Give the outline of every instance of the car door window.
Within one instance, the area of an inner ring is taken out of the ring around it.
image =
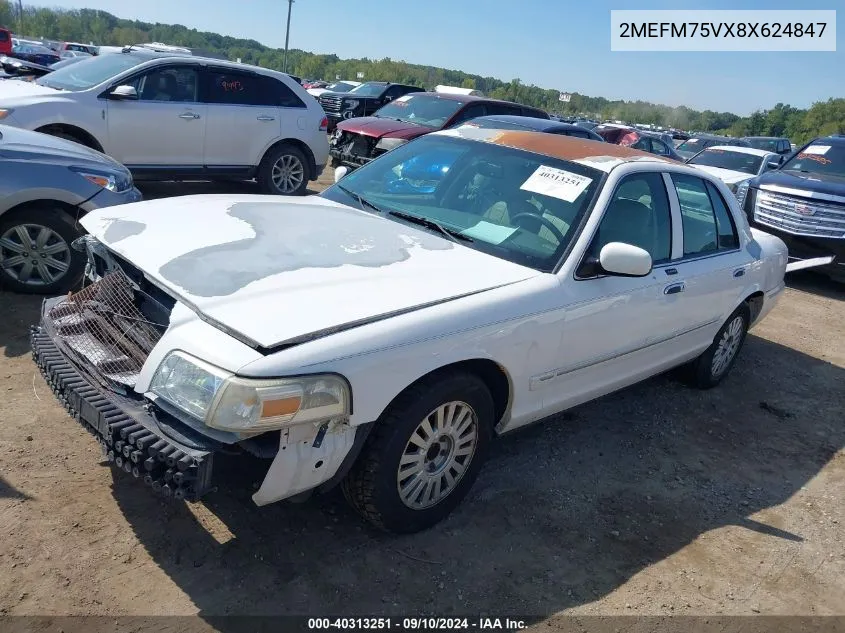
[[[651,153],[652,151],[651,140],[646,137],[640,137],[636,142],[631,145],[631,148]]]
[[[210,70],[207,74],[206,88],[204,101],[211,104],[232,105],[283,107],[305,107],[300,99],[282,82],[267,76],[249,73],[234,72],[222,70]]]
[[[407,87],[395,85],[387,89],[387,90],[384,94],[384,100],[392,100],[404,95],[408,93],[409,91]]]
[[[457,114],[454,119],[452,125],[456,125],[474,118],[486,115],[486,110],[484,104],[473,104],[466,107]]]
[[[166,66],[153,69],[123,84],[135,87],[141,101],[186,102],[190,103],[198,101],[199,74],[197,68],[192,66]]]
[[[682,220],[684,252],[685,257],[714,253],[719,250],[719,238],[714,207],[704,181],[700,178],[686,175],[672,174],[671,177],[678,196]]]
[[[667,146],[663,142],[658,140],[652,139],[651,142],[652,149],[652,153],[664,156],[668,156],[669,152]]]
[[[739,248],[739,241],[737,231],[733,219],[726,203],[721,194],[712,183],[707,182],[706,187],[713,207],[716,220],[719,250],[732,250]]]
[[[594,257],[598,257],[603,247],[610,242],[621,242],[640,247],[649,252],[654,263],[661,263],[669,260],[671,252],[671,215],[667,193],[662,175],[656,172],[630,174],[620,182],[609,203],[589,251]]]
[[[518,116],[522,115],[522,109],[518,106],[512,106],[507,104],[491,103],[486,106],[489,115],[514,115]]]

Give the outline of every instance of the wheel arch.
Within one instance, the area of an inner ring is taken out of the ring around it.
[[[452,371],[464,371],[478,377],[487,387],[493,399],[495,416],[493,431],[508,417],[513,397],[513,386],[511,377],[505,368],[500,364],[488,358],[472,358],[446,364],[425,373],[408,385],[392,398],[382,412],[386,411],[407,392],[423,382]]]
[[[103,147],[95,136],[81,127],[75,125],[64,123],[54,123],[39,127],[34,131],[55,136],[55,132],[63,132],[78,139],[81,144],[100,152],[104,152]]]
[[[760,290],[756,290],[744,299],[743,304],[747,306],[749,311],[749,325],[753,324],[762,311],[764,305],[765,297],[764,293]]]
[[[47,206],[62,210],[71,218],[76,221],[86,213],[77,206],[69,202],[53,198],[36,198],[18,203],[0,212],[0,218],[8,214],[34,208],[39,208]]]
[[[282,145],[291,145],[302,151],[305,156],[308,163],[307,167],[309,171],[308,178],[309,182],[316,179],[317,169],[316,160],[314,155],[308,144],[301,140],[296,138],[286,138],[274,142],[265,150],[258,165],[263,164],[270,154]]]

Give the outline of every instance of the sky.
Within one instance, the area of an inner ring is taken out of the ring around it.
[[[611,99],[642,100],[670,105],[732,112],[742,115],[783,102],[800,108],[831,97],[844,97],[845,29],[837,29],[837,52],[610,52],[610,9],[845,9],[843,0],[820,0],[797,3],[793,0],[424,0],[397,2],[386,0],[294,0],[291,22],[290,47],[317,53],[333,53],[342,58],[354,57],[385,58],[454,69],[509,81],[514,78],[546,88]],[[125,18],[184,25],[190,28],[257,40],[268,46],[283,48],[288,5],[285,0],[137,0],[54,0],[27,2],[23,3],[61,8],[95,8]]]

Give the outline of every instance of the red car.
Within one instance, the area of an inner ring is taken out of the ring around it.
[[[684,158],[676,152],[670,136],[622,125],[610,124],[603,124],[596,127],[592,130],[602,137],[606,142],[630,147],[682,162]]]
[[[11,54],[12,50],[12,33],[8,29],[0,27],[0,55],[7,55]]]
[[[434,131],[453,127],[473,118],[490,115],[513,115],[549,119],[549,115],[542,110],[510,102],[463,94],[417,92],[400,96],[382,107],[371,116],[348,119],[338,123],[330,140],[330,152],[334,166],[345,165],[353,168],[364,164],[382,154],[411,140]]]

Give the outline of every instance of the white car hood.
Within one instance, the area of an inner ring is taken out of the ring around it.
[[[537,276],[539,272],[477,251],[424,230],[317,197],[287,198],[252,195],[198,195],[156,200],[107,208],[90,213],[80,222],[96,239],[143,271],[150,279],[201,315],[256,347],[265,349],[307,340],[345,328]]]
[[[704,171],[720,179],[726,184],[732,184],[753,178],[754,178],[754,175],[744,172],[725,169],[711,166],[699,165],[694,165],[690,165]]]

